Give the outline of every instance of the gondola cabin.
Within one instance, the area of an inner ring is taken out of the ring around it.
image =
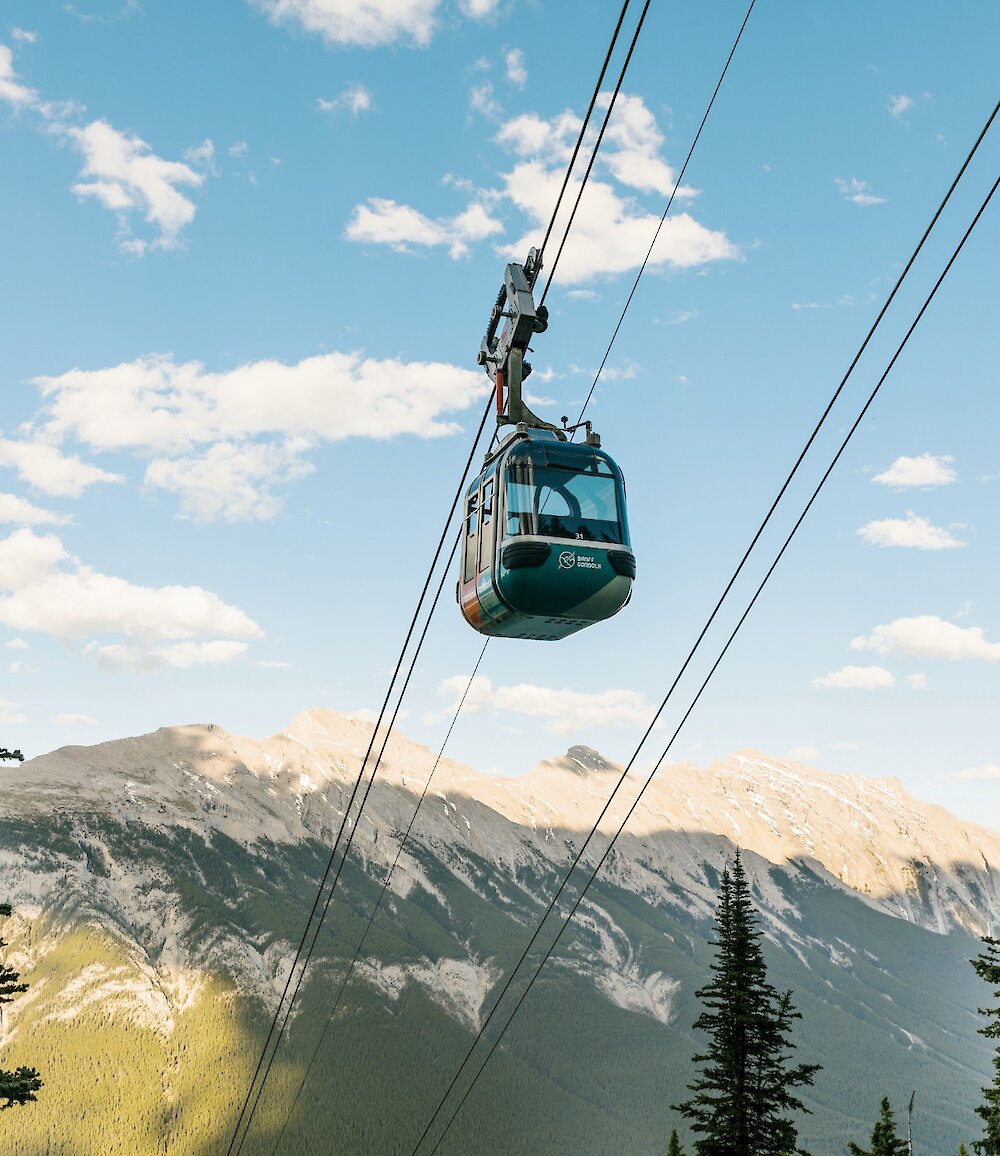
[[[558,640],[615,614],[628,600],[636,570],[628,532],[623,474],[609,455],[594,445],[570,443],[557,432],[519,426],[486,461],[483,471],[466,492],[458,598],[465,620],[484,635],[537,640]]]

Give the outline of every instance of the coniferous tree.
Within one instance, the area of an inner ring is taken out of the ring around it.
[[[676,1129],[671,1132],[669,1144],[667,1151],[667,1156],[685,1156],[681,1147]]]
[[[790,1065],[792,1021],[800,1017],[791,1004],[791,992],[779,993],[769,982],[745,872],[737,851],[732,867],[723,871],[716,920],[716,956],[711,966],[713,979],[696,993],[706,1009],[693,1025],[710,1036],[707,1052],[694,1056],[702,1074],[688,1086],[694,1097],[674,1107],[690,1120],[693,1130],[701,1136],[695,1143],[696,1156],[787,1156],[796,1151],[797,1131],[787,1113],[807,1110],[792,1089],[812,1083],[820,1064]]]
[[[967,1148],[964,1143],[961,1143],[958,1153],[958,1156],[971,1156]]]
[[[888,1097],[883,1097],[880,1106],[880,1118],[873,1128],[870,1141],[871,1149],[864,1149],[852,1142],[847,1145],[851,1156],[905,1156],[908,1150],[908,1143],[896,1134],[895,1123]]]
[[[984,1138],[973,1142],[972,1147],[979,1156],[1000,1156],[1000,1046],[992,1058],[996,1075],[992,1085],[983,1089],[984,1102],[975,1109],[985,1123],[986,1131]],[[1000,998],[1000,940],[988,937],[983,938],[986,950],[970,962],[976,974],[994,989],[994,996]],[[979,1029],[979,1033],[991,1039],[1000,1039],[1000,1007],[980,1009],[980,1013],[990,1019],[984,1028]]]
[[[13,1071],[0,1069],[0,1111],[36,1099],[35,1093],[43,1084],[35,1069],[22,1066]],[[0,964],[0,1011],[3,1004],[11,1002],[17,994],[27,990],[28,984],[18,982],[20,974],[5,964]],[[0,916],[9,916],[11,912],[10,904],[0,904]],[[5,946],[4,941],[0,938],[0,950]]]

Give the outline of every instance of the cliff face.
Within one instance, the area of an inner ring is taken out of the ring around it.
[[[654,779],[539,986],[546,1009],[566,1003],[571,1022],[525,1016],[496,1075],[509,1088],[529,1072],[539,1103],[558,1116],[566,1097],[586,1101],[594,1147],[573,1147],[573,1117],[563,1126],[567,1151],[602,1151],[602,1129],[632,1129],[636,1151],[645,1151],[690,1077],[691,1028],[710,950],[706,942],[720,871],[736,845],[742,847],[767,935],[772,979],[797,993],[805,1058],[822,1060],[832,1071],[826,1088],[818,1081],[810,1124],[814,1153],[843,1151],[845,1136],[863,1138],[878,1105],[869,1082],[879,1073],[877,1091],[924,1087],[933,1134],[953,1149],[977,1134],[970,1112],[989,1066],[974,1010],[979,993],[966,961],[1000,915],[1000,836],[910,798],[897,781],[833,775],[745,751],[706,769],[672,764]],[[212,1151],[245,1092],[266,1011],[274,1008],[373,729],[368,722],[314,710],[268,740],[243,739],[209,725],[171,728],[89,748],[65,748],[0,773],[0,880],[16,914],[5,926],[9,960],[33,986],[4,1014],[0,1066],[49,1061],[48,1103],[63,1113],[87,1101],[90,1122],[112,1136],[123,1115],[141,1142],[127,1151]],[[622,772],[593,750],[577,746],[516,779],[490,778],[443,760],[347,992],[342,1033],[373,1024],[423,1068],[405,1095],[439,1095],[457,1065],[434,1041],[464,1038],[476,1026]],[[291,1032],[287,1080],[309,1059],[312,1011],[328,1010],[433,763],[432,753],[393,734],[360,823],[352,853]],[[581,1010],[594,1029],[621,1036],[620,1072],[603,1091],[541,1058],[560,1033],[578,1034]],[[365,1088],[382,1080],[379,1053],[366,1033],[355,1057],[342,1048],[319,1064],[334,1079],[373,1063]],[[345,1150],[387,1151],[412,1129],[403,1111],[398,1135],[357,1125]],[[630,775],[586,858],[594,863],[643,782]],[[190,1055],[212,1067],[225,1058],[234,1077],[206,1098]],[[82,1038],[101,1093],[88,1102],[71,1056]],[[455,1134],[473,1150],[493,1111],[481,1106]],[[24,1144],[41,1144],[42,1107],[18,1115]],[[620,1101],[624,1081],[642,1102],[624,1122],[609,1106]],[[643,1101],[649,1049],[662,1049],[662,1074]],[[528,1100],[509,1150],[533,1136]],[[146,1079],[129,1108],[127,1088],[144,1073],[155,1075],[155,1095]],[[78,1145],[52,1151],[114,1151]]]

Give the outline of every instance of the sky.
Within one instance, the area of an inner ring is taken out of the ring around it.
[[[34,754],[199,721],[257,737],[281,731],[301,709],[377,712],[467,455],[490,383],[474,361],[506,264],[541,242],[619,7],[581,0],[236,0],[210,6],[188,0],[6,0],[0,12],[0,389],[0,744]],[[626,476],[638,573],[631,602],[617,617],[558,643],[492,641],[447,752],[490,774],[518,774],[580,742],[625,763],[997,100],[1000,9],[995,4],[758,2],[587,412]],[[746,747],[838,772],[898,777],[913,794],[1000,829],[1000,409],[996,272],[1000,207],[990,205],[668,756],[702,765]],[[574,415],[586,396],[742,18],[741,5],[653,2],[550,292],[550,329],[535,339],[529,393],[545,418]],[[993,126],[857,368],[780,511],[637,764],[653,764],[827,464],[990,188],[1000,166],[1000,126]],[[482,644],[455,607],[449,576],[400,718],[406,735],[437,749]]]

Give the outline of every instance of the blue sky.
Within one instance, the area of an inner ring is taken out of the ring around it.
[[[93,0],[51,5],[7,0],[0,29],[0,240],[4,417],[0,427],[0,715],[5,743],[31,754],[197,720],[263,736],[307,708],[377,709],[480,413],[488,382],[473,362],[505,263],[539,242],[619,6],[518,0],[236,0],[224,5]],[[632,603],[615,619],[558,644],[493,642],[449,752],[484,770],[515,774],[579,741],[625,760],[995,102],[1000,11],[991,4],[762,3],[756,10],[588,412],[626,474],[639,574]],[[988,210],[672,753],[702,763],[747,746],[839,771],[898,776],[913,793],[1000,827],[1000,689],[997,206]],[[744,12],[738,4],[654,3],[550,296],[551,327],[535,344],[533,390],[546,417],[575,413],[586,393]],[[744,586],[748,595],[996,176],[1000,147],[994,127],[850,384]],[[435,748],[481,644],[445,594],[406,705],[405,732]],[[715,652],[711,647],[676,701],[684,706]],[[709,640],[720,646],[743,600]]]

